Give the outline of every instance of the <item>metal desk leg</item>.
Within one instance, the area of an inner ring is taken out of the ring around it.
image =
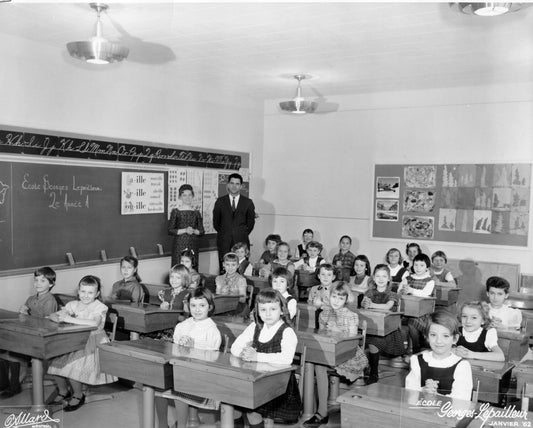
[[[154,404],[155,392],[153,388],[148,386],[143,386],[142,391],[143,389],[143,423],[142,428],[154,428],[155,424],[155,406]]]
[[[41,406],[44,405],[44,395],[43,378],[44,374],[43,365],[42,359],[32,358],[32,378],[33,386],[32,391],[33,405]]]
[[[188,423],[187,426],[189,428],[195,428],[199,427],[198,409],[196,407],[190,406],[189,409]]]
[[[329,375],[329,390],[328,405],[331,406],[337,406],[340,404],[336,402],[336,400],[339,394],[340,383],[340,379],[338,376],[334,375]]]
[[[310,418],[314,415],[314,392],[315,388],[314,369],[314,364],[306,361],[305,365],[304,376],[305,378],[304,383],[303,412],[302,419],[306,420]]]
[[[232,405],[221,403],[221,428],[233,428],[234,426],[234,409]]]

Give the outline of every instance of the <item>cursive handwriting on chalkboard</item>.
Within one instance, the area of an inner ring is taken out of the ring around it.
[[[48,204],[48,208],[55,210],[63,209],[67,211],[74,209],[83,209],[90,208],[90,199],[89,195],[94,192],[103,192],[103,188],[87,183],[81,183],[77,181],[76,176],[72,176],[72,181],[68,184],[64,182],[58,183],[52,181],[47,173],[35,179],[29,172],[23,174],[23,179],[21,183],[21,189],[25,191],[34,191],[46,194],[49,198]]]
[[[235,170],[242,168],[241,155],[215,153],[164,147],[122,143],[110,141],[102,141],[83,138],[65,137],[33,133],[4,130],[0,130],[0,152],[37,155],[47,157],[64,157],[128,162],[133,163],[163,164],[209,168]]]

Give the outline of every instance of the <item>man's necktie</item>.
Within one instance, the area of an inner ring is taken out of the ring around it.
[[[236,197],[232,197],[232,205],[231,203],[232,211],[234,212],[236,211],[235,198]]]

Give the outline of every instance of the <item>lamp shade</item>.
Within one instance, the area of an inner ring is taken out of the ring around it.
[[[103,39],[96,41],[80,41],[67,43],[67,50],[72,57],[94,64],[106,64],[121,61],[127,57],[130,49],[117,43],[113,43]]]
[[[307,101],[303,98],[301,88],[301,81],[309,76],[302,74],[292,76],[298,81],[298,84],[295,98],[289,101],[284,101],[279,103],[280,109],[284,112],[295,114],[302,114],[311,113],[315,112],[318,107],[318,103],[314,101]]]

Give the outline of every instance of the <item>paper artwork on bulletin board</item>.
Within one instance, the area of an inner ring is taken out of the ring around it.
[[[436,186],[436,166],[407,166],[404,170],[404,178],[406,186],[412,188],[432,188]]]
[[[121,215],[164,213],[164,173],[125,172],[122,172]]]
[[[376,192],[376,198],[399,198],[400,194],[400,177],[377,177]]]
[[[376,220],[381,221],[398,221],[398,213],[399,207],[398,200],[380,199],[376,199]]]
[[[202,214],[205,233],[214,233],[216,232],[213,226],[213,218],[212,214],[215,203],[218,197],[218,171],[214,170],[204,170],[203,205]]]
[[[373,228],[372,235],[378,238],[402,238],[512,246],[527,247],[530,226],[532,164],[456,164],[410,165],[395,164],[393,165],[375,165]],[[384,179],[399,178],[399,182],[394,182],[394,186],[403,191],[398,198],[398,210],[392,210],[383,204],[383,188],[392,185]]]
[[[434,234],[434,221],[433,217],[423,216],[414,216],[404,215],[402,218],[402,237],[406,238],[425,239],[432,239]]]

